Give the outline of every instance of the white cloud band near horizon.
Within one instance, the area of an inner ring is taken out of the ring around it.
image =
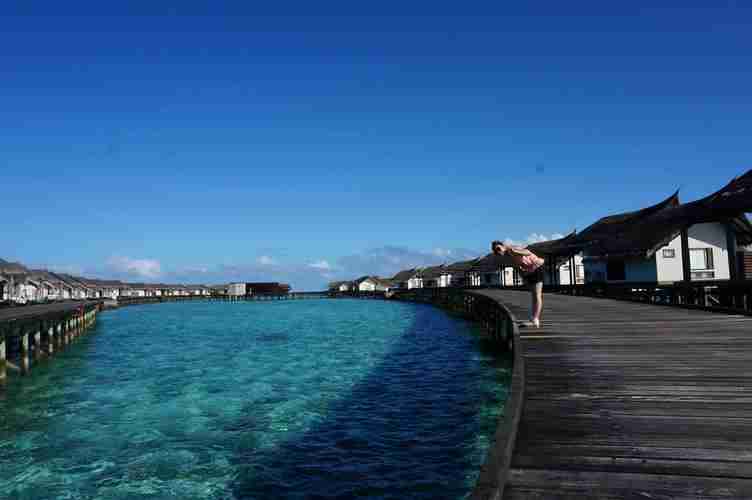
[[[141,278],[152,279],[160,277],[162,274],[161,265],[159,261],[152,259],[135,259],[123,256],[113,256],[108,259],[106,264],[109,269],[117,273],[128,275]]]

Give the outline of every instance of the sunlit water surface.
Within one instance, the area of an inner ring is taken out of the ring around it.
[[[428,306],[368,300],[314,300],[306,301],[239,303],[198,302],[136,306],[102,314],[95,328],[50,362],[41,362],[28,377],[14,377],[0,395],[0,499],[94,499],[172,498],[176,499],[391,498],[455,499],[465,497],[473,486],[491,440],[509,387],[510,362],[484,350],[472,325]]]

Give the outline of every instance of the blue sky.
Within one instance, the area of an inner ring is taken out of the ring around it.
[[[232,279],[284,279],[298,289],[319,289],[327,280],[461,258],[484,252],[493,238],[527,241],[583,228],[602,215],[652,204],[679,188],[684,201],[700,197],[750,168],[752,118],[751,9],[742,2],[631,2],[627,5],[587,2],[572,6],[560,2],[463,4],[459,3],[279,3],[263,8],[252,2],[82,2],[10,2],[0,6],[0,237],[2,258],[97,276],[136,280],[217,282]]]

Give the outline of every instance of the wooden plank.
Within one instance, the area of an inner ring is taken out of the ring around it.
[[[526,499],[535,498],[558,499],[618,499],[629,498],[690,500],[705,499],[735,499],[752,498],[752,482],[745,479],[706,477],[692,477],[676,475],[617,473],[579,471],[518,469],[511,469],[509,485],[505,495],[506,499]]]
[[[752,318],[596,298],[545,295],[543,328],[520,330],[526,368],[525,402],[505,498],[752,498],[752,362]],[[506,304],[518,317],[526,317],[530,302],[529,293],[497,290],[483,292]]]

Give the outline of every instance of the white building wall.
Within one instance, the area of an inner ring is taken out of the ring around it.
[[[711,248],[713,253],[714,273],[714,277],[705,279],[726,280],[730,279],[729,258],[727,247],[727,236],[726,227],[720,223],[707,223],[695,225],[690,227],[688,232],[689,248]]]
[[[437,281],[437,285],[439,288],[443,288],[451,286],[451,278],[452,278],[450,274],[444,274],[439,277]]]
[[[363,282],[359,283],[358,288],[359,292],[372,292],[376,291],[376,287],[375,283],[369,280],[364,280]]]
[[[245,295],[246,287],[245,283],[231,283],[228,287],[228,295],[235,296],[240,296]]]
[[[683,263],[681,237],[676,237],[667,245],[657,251],[655,256],[657,264],[657,277],[659,282],[674,282],[683,280]]]
[[[23,283],[16,286],[15,299],[23,301],[30,301],[37,300],[37,287],[29,283]]]
[[[421,288],[423,288],[423,282],[422,278],[410,278],[408,281],[408,289]]]
[[[730,278],[726,232],[726,227],[720,223],[705,223],[691,226],[688,231],[689,249],[700,249],[711,248],[713,255],[713,271],[714,277],[705,279],[725,280]],[[658,280],[664,282],[683,281],[683,266],[681,242],[681,236],[677,237],[656,253]],[[664,257],[663,248],[674,250],[675,258]],[[693,281],[699,279],[693,277]]]

